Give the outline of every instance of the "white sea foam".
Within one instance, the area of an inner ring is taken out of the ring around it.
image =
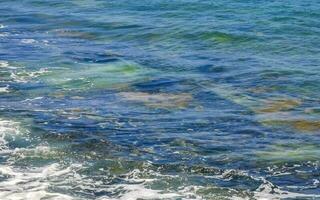
[[[0,165],[0,176],[6,177],[6,181],[0,182],[0,191],[5,191],[0,193],[0,200],[16,200],[33,199],[38,200],[42,199],[57,200],[83,200],[88,198],[75,197],[65,194],[50,191],[50,189],[56,185],[60,188],[63,188],[67,190],[71,188],[76,184],[77,190],[81,192],[93,190],[98,191],[108,191],[113,192],[122,190],[121,195],[115,198],[104,197],[98,198],[101,200],[117,199],[124,200],[135,200],[140,198],[147,199],[170,199],[177,196],[176,194],[162,194],[161,191],[149,189],[142,184],[129,184],[103,185],[103,183],[92,179],[90,177],[78,174],[76,171],[80,169],[84,169],[83,165],[71,164],[68,168],[57,163],[56,163],[42,167],[22,169],[17,167],[5,165]]]
[[[114,191],[116,191],[120,189],[126,192],[120,195],[116,198],[104,197],[99,198],[98,200],[116,200],[114,199],[123,200],[128,200],[147,199],[175,199],[179,197],[181,197],[182,196],[176,193],[163,193],[163,191],[159,190],[155,190],[146,188],[143,184],[120,184],[115,187],[111,187],[110,189]]]
[[[0,59],[0,67],[8,67],[9,65],[10,64],[6,61],[1,61]]]
[[[9,87],[7,86],[5,87],[0,87],[0,93],[5,93],[9,92]]]
[[[148,163],[145,163],[144,170],[135,169],[128,173],[122,175],[124,183],[120,184],[110,185],[104,189],[109,193],[120,193],[114,197],[101,197],[97,200],[130,200],[147,199],[145,200],[154,199],[162,199],[167,200],[171,199],[194,200],[200,200],[204,199],[202,196],[197,194],[197,191],[206,188],[203,186],[181,186],[178,190],[162,189],[154,189],[150,186],[158,181],[165,178],[166,179],[170,178],[175,179],[180,177],[177,175],[166,175],[159,172],[148,169]],[[141,178],[146,174],[152,174],[153,178]]]
[[[8,140],[10,140],[14,139],[18,136],[22,134],[21,129],[18,122],[13,121],[9,120],[4,120],[0,118],[0,150],[8,148],[7,147]]]
[[[282,190],[270,182],[266,180],[264,180],[264,181],[257,189],[254,193],[254,195],[255,199],[262,200],[278,200],[282,199],[295,198],[295,199],[311,197],[312,198],[320,198],[320,195],[316,195],[304,194],[286,191]]]
[[[33,98],[28,98],[22,101],[22,102],[26,102],[40,100],[44,98],[45,97],[37,97]]]
[[[32,44],[38,42],[36,40],[32,39],[23,39],[22,38],[21,43],[28,44]]]
[[[12,138],[21,137],[28,137],[27,130],[23,129],[20,123],[9,120],[0,120],[0,142],[1,148],[0,152],[2,156],[6,154],[10,155],[5,163],[0,164],[0,176],[4,178],[0,183],[0,200],[22,200],[27,199],[38,200],[42,199],[57,200],[64,200],[83,199],[65,194],[50,191],[50,188],[57,186],[61,188],[69,189],[69,184],[77,184],[77,188],[84,191],[86,190],[107,191],[113,193],[120,190],[120,194],[114,199],[126,200],[147,199],[173,199],[179,197],[185,196],[175,192],[166,192],[159,190],[151,189],[148,185],[157,179],[143,179],[138,177],[146,171],[141,171],[137,169],[133,170],[129,173],[123,175],[123,184],[106,185],[89,177],[78,174],[77,170],[86,168],[78,164],[62,165],[58,163],[51,164],[40,167],[20,167],[15,164],[19,159],[38,157],[53,157],[55,150],[45,145],[32,147],[9,149],[8,144]],[[100,200],[107,200],[112,199],[115,197],[101,197]]]
[[[0,165],[0,175],[7,177],[5,181],[0,182],[0,191],[2,191],[0,194],[0,199],[5,200],[23,200],[27,199],[38,200],[42,199],[59,200],[69,200],[73,199],[71,196],[63,194],[53,192],[49,192],[48,189],[50,186],[50,180],[63,175],[69,172],[70,168],[66,168],[65,170],[61,170],[58,164],[53,164],[45,167],[32,169],[21,169],[11,166],[6,166]]]
[[[65,200],[72,199],[70,196],[53,192],[49,192],[47,191],[50,184],[50,179],[62,176],[67,173],[72,169],[70,168],[61,169],[61,168],[58,164],[54,164],[50,165],[40,168],[19,168],[14,165],[14,161],[9,159],[7,162],[0,164],[0,176],[5,180],[1,180],[0,185],[0,200],[24,200],[28,199],[37,200],[43,199],[58,200]],[[8,145],[11,141],[15,140],[20,137],[27,137],[29,133],[28,130],[22,128],[20,123],[15,121],[10,120],[6,120],[0,119],[0,153],[3,154],[15,155],[13,154],[27,150],[23,148],[21,149],[18,148],[10,150]],[[46,147],[39,146],[32,151],[39,151],[43,153],[50,150]]]
[[[2,24],[0,24],[0,29],[2,29],[6,27]]]
[[[1,68],[12,69],[17,69],[17,67],[10,65],[8,61],[0,60],[0,71],[1,69]]]
[[[16,72],[12,72],[10,76],[15,82],[25,83],[30,81],[30,80],[48,72],[47,68],[42,68],[36,71],[24,71]]]

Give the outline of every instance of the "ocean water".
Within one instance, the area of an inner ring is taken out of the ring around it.
[[[185,0],[139,0],[135,1],[79,0],[0,0],[0,200],[86,200],[186,199],[320,199],[320,3],[314,0],[297,1]]]

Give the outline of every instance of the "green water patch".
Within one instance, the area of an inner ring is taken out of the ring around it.
[[[129,87],[130,85],[140,81],[146,80],[152,71],[138,64],[129,62],[114,62],[116,63],[102,64],[93,63],[87,64],[77,64],[72,67],[64,69],[58,69],[47,73],[40,77],[40,80],[51,87],[66,91],[76,90],[77,91],[83,91],[99,89],[121,89]]]
[[[315,144],[293,143],[290,144],[276,144],[272,145],[266,150],[257,152],[256,154],[258,158],[258,162],[267,162],[269,166],[269,164],[286,164],[303,162],[308,161],[317,161],[319,160],[320,152],[320,146]]]
[[[128,34],[123,37],[120,37],[124,40],[134,41],[138,38],[142,39],[141,40],[141,41],[148,42],[156,42],[160,41],[163,42],[168,39],[169,39],[165,34],[161,33],[153,33],[151,32],[149,33],[140,34],[136,33]]]
[[[93,0],[72,0],[74,1],[70,1],[76,6],[77,6],[85,8],[96,8],[98,6],[103,6],[103,3],[99,1]]]
[[[57,29],[52,31],[50,31],[54,34],[60,37],[74,38],[88,40],[93,41],[98,39],[101,35],[100,35],[97,33],[92,32],[88,31],[81,30],[63,29]]]
[[[260,77],[264,79],[274,79],[286,77],[290,77],[311,76],[315,74],[313,73],[312,73],[297,69],[265,69],[267,70],[263,70],[259,73],[259,77]]]
[[[235,43],[244,42],[248,41],[252,39],[252,37],[245,35],[240,35],[236,34],[213,31],[214,32],[209,32],[201,34],[200,37],[202,40],[217,43],[222,44],[226,44]]]

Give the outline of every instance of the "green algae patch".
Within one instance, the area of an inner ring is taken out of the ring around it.
[[[93,89],[120,89],[129,87],[129,85],[134,83],[140,80],[145,80],[147,76],[151,71],[135,63],[125,62],[115,62],[117,63],[103,64],[79,64],[71,68],[53,71],[41,77],[41,80],[47,84],[54,87],[58,89],[67,90],[76,90],[81,91]]]
[[[170,109],[171,108],[175,108],[180,109],[185,108],[189,105],[192,100],[193,99],[191,94],[185,93],[174,94],[164,93],[156,93],[136,92],[121,92],[120,91],[119,96],[125,100],[134,102],[141,103],[149,107],[156,108],[166,108]]]
[[[311,144],[276,144],[271,146],[268,150],[257,152],[258,160],[259,161],[266,161],[270,162],[274,164],[278,164],[293,163],[309,161],[317,161],[319,158],[320,154],[320,150],[319,145]]]
[[[301,104],[301,102],[300,100],[290,99],[280,99],[276,100],[267,100],[267,102],[264,108],[258,109],[257,108],[256,112],[261,113],[270,113],[283,111],[287,111],[293,109]]]

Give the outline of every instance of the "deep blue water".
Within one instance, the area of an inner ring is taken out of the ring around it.
[[[320,199],[320,3],[314,0],[270,1],[149,0],[126,1],[86,0],[53,0],[49,1],[31,0],[0,0],[0,199],[6,200],[43,199],[95,199],[99,200],[118,199]]]

